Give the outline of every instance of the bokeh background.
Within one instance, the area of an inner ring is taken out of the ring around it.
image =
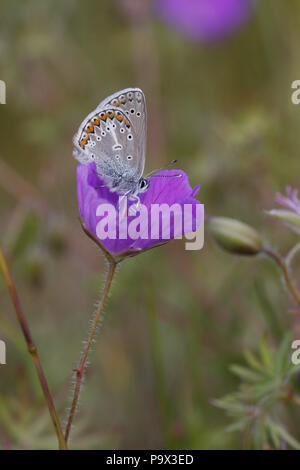
[[[82,120],[103,98],[117,90],[130,86],[140,86],[146,94],[148,110],[148,145],[146,170],[150,171],[174,158],[188,174],[192,185],[201,184],[200,199],[205,205],[207,215],[222,215],[241,219],[256,227],[271,244],[286,250],[295,239],[267,218],[263,210],[273,208],[274,193],[289,184],[299,187],[300,108],[291,103],[291,82],[300,78],[300,4],[296,0],[232,1],[217,1],[213,14],[198,10],[195,2],[166,1],[126,0],[2,1],[0,5],[0,77],[7,85],[7,105],[0,105],[0,237],[60,415],[63,421],[70,403],[72,371],[78,361],[95,302],[99,298],[106,268],[100,252],[83,233],[78,222],[76,191],[76,163],[72,157],[72,137]],[[277,333],[288,313],[287,294],[280,288],[278,271],[267,260],[233,258],[218,249],[207,235],[203,250],[195,252],[184,251],[184,242],[176,241],[125,262],[117,274],[97,343],[91,356],[72,439],[72,448],[180,448],[193,449],[244,448],[243,435],[225,432],[228,419],[212,400],[236,389],[239,381],[229,372],[229,364],[241,361],[244,348],[255,348],[260,335]],[[38,383],[3,282],[0,277],[0,338],[7,342],[7,366],[0,366],[0,448],[56,448],[56,440]]]

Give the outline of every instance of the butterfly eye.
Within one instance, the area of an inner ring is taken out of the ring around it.
[[[141,115],[142,114],[138,111],[136,114],[137,117],[140,117]]]
[[[149,186],[149,181],[147,179],[143,178],[141,178],[139,182],[139,188],[141,192],[144,192]]]
[[[124,133],[125,131],[124,127],[123,129],[122,127],[120,130],[121,133]]]
[[[115,157],[118,161],[120,158],[120,156],[119,155],[115,155]]]
[[[130,111],[131,114],[134,114],[135,112],[134,108],[131,108]]]
[[[133,136],[132,138],[132,134],[128,134],[127,138],[128,140],[132,140]]]
[[[101,137],[99,136],[96,137],[97,141],[101,141]]]
[[[107,133],[108,132],[110,132],[110,127],[108,125],[106,128]]]
[[[94,159],[95,158],[95,154],[91,154],[91,158]]]
[[[104,137],[106,134],[106,132],[105,131],[101,131],[101,135]]]
[[[133,158],[133,156],[132,155],[128,155],[127,158],[127,160],[132,160]]]

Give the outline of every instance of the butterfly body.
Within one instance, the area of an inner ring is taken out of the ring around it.
[[[144,171],[146,151],[146,105],[144,93],[139,88],[128,88],[110,96],[100,103],[96,109],[86,117],[73,139],[74,147],[74,155],[77,160],[85,165],[95,161],[97,173],[105,182],[111,190],[127,196],[139,201],[138,194],[147,190],[149,184],[146,178],[142,177]]]

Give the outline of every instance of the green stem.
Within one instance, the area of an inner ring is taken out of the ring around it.
[[[271,249],[267,247],[264,247],[262,251],[265,255],[269,256],[278,266],[281,270],[282,273],[285,280],[286,285],[291,294],[299,306],[300,304],[300,295],[294,285],[289,273],[287,265],[284,259],[279,255]]]
[[[13,305],[29,351],[33,360],[40,383],[49,411],[58,440],[60,450],[66,450],[67,448],[66,442],[64,438],[60,422],[56,412],[55,406],[40,362],[37,350],[32,338],[28,325],[26,321],[16,289],[11,277],[4,257],[0,247],[0,267],[12,301]]]
[[[89,334],[88,339],[86,343],[80,359],[78,367],[75,370],[76,375],[75,382],[74,393],[65,433],[65,441],[68,442],[74,417],[76,413],[79,396],[87,360],[90,349],[98,326],[99,320],[103,310],[111,285],[115,272],[117,264],[118,263],[111,258],[107,258],[109,262],[109,267],[105,285],[100,302],[97,308],[96,312],[92,321],[92,325]]]

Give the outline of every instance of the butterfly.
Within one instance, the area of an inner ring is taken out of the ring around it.
[[[73,155],[80,163],[87,164],[95,161],[97,174],[101,177],[112,192],[117,192],[139,202],[138,194],[146,191],[149,186],[149,180],[143,176],[146,154],[146,103],[144,94],[140,88],[128,88],[115,93],[99,103],[96,109],[85,118],[73,139],[74,147]]]
[[[73,155],[81,164],[88,164],[95,161],[97,174],[113,192],[117,192],[134,200],[138,205],[140,201],[139,194],[147,191],[149,184],[148,178],[143,176],[146,154],[147,115],[145,95],[140,88],[127,88],[113,94],[100,102],[96,109],[85,118],[73,139],[74,147]],[[170,164],[176,163],[174,159]]]

